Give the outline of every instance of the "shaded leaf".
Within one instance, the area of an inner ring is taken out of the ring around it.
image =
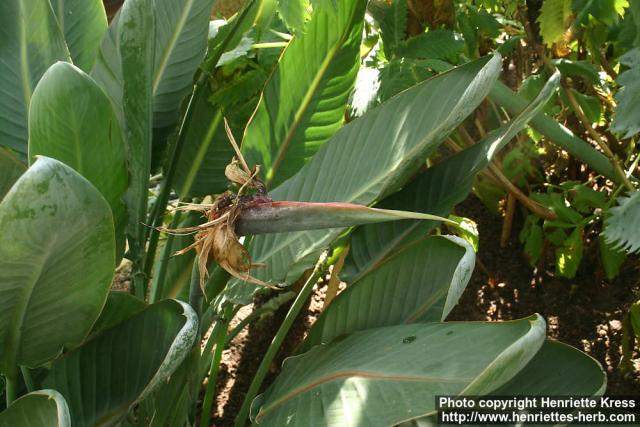
[[[126,119],[125,128],[125,141],[129,172],[129,188],[125,196],[129,220],[127,230],[131,259],[136,263],[141,257],[143,241],[146,231],[144,224],[147,212],[148,186],[151,164],[152,124],[152,89],[155,43],[155,16],[148,11],[153,7],[154,2],[150,0],[130,0],[125,2],[120,12],[118,23],[119,51],[122,63],[123,84],[122,88],[123,112]]]
[[[21,153],[27,153],[27,116],[32,93],[38,81],[50,65],[60,60],[70,61],[68,50],[52,9],[48,0],[12,0],[0,2],[0,58],[0,91],[3,95],[0,99],[0,144]]]
[[[0,427],[13,427],[18,426],[41,427],[71,427],[71,420],[68,407],[64,398],[61,394],[54,390],[38,390],[25,395],[16,400],[4,411],[0,413]]]
[[[43,384],[59,391],[67,400],[75,426],[115,425],[124,417],[131,406],[151,393],[158,385],[167,380],[180,365],[191,349],[197,334],[197,317],[189,305],[173,300],[165,300],[150,306],[121,323],[101,333],[78,348],[55,361]]]
[[[209,16],[211,11],[213,0],[186,0],[182,1],[168,0],[155,0],[152,9],[155,15],[155,56],[152,87],[153,97],[153,121],[154,127],[161,127],[175,124],[178,118],[179,109],[182,99],[190,93],[193,82],[193,76],[204,57],[207,44],[207,38],[209,26]]]
[[[600,257],[605,275],[608,280],[613,280],[618,274],[628,255],[624,251],[613,249],[611,244],[607,242],[603,234],[598,235],[598,242]]]
[[[353,283],[349,283],[347,289],[341,292],[322,313],[313,326],[299,352],[303,352],[315,345],[330,342],[336,337],[356,331],[378,327],[420,322],[436,322],[443,321],[457,303],[469,280],[473,271],[475,260],[473,248],[460,238],[449,236],[425,237],[412,243],[393,256],[386,259]]]
[[[103,36],[108,26],[105,10],[101,0],[50,0],[70,52],[73,63],[84,71],[89,72],[94,65]]]
[[[26,164],[19,160],[14,153],[4,147],[0,147],[0,172],[0,197],[1,202],[5,195],[18,178],[25,172],[27,168]]]

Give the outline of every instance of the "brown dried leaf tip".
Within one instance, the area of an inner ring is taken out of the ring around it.
[[[222,194],[211,204],[182,204],[176,209],[202,212],[207,220],[204,224],[192,227],[173,229],[162,228],[161,231],[172,233],[195,233],[194,243],[183,249],[176,252],[175,255],[181,255],[195,248],[198,258],[198,265],[200,277],[200,287],[205,294],[204,286],[208,273],[207,267],[210,257],[234,277],[258,285],[279,289],[248,274],[252,267],[262,266],[251,261],[248,251],[239,241],[235,231],[235,223],[242,210],[260,203],[271,202],[266,192],[266,188],[258,176],[259,166],[249,169],[235,141],[225,119],[225,128],[230,141],[237,155],[225,169],[225,174],[229,180],[241,186],[237,195],[229,191]],[[248,189],[256,189],[256,195],[241,195]]]

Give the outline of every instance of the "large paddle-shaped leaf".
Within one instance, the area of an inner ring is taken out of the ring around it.
[[[121,199],[127,188],[127,179],[126,156],[120,126],[109,100],[103,91],[91,78],[78,68],[66,62],[57,62],[45,73],[34,92],[31,105],[29,121],[29,157],[32,162],[38,154],[58,159],[84,176],[99,190],[111,206],[115,223],[119,252],[124,249],[124,228],[126,224],[126,215],[124,205]]]
[[[501,59],[498,55],[478,60],[432,78],[396,96],[339,130],[296,175],[270,193],[274,200],[286,200],[324,202],[344,202],[369,205],[400,186],[413,174],[442,141],[484,98],[494,83],[500,70]],[[253,261],[266,263],[265,267],[251,272],[254,276],[266,281],[290,283],[314,263],[321,251],[344,230],[335,228],[330,230],[282,233],[255,237],[250,250]],[[226,297],[239,302],[247,302],[255,287],[235,281],[228,289]]]
[[[252,410],[253,419],[261,426],[308,426],[311,419],[318,426],[349,426],[386,427],[403,421],[434,413],[435,395],[487,394],[511,380],[534,356],[544,341],[545,321],[537,315],[530,318],[511,322],[490,323],[480,322],[415,324],[378,328],[354,333],[341,340],[328,345],[315,347],[303,355],[286,360],[281,373],[272,386],[261,396],[255,400]],[[480,343],[470,352],[469,343]]]
[[[415,242],[374,268],[369,273],[347,287],[322,314],[315,323],[300,350],[305,351],[314,345],[329,342],[338,336],[356,331],[377,327],[419,322],[443,321],[458,301],[472,274],[475,260],[475,254],[472,247],[462,239],[452,236],[440,236],[428,237],[424,236],[423,240]]]
[[[197,317],[189,305],[173,300],[165,300],[149,307],[123,322],[105,331],[62,358],[55,361],[50,372],[43,382],[44,386],[57,389],[67,400],[75,426],[117,425],[134,403],[144,398],[158,385],[169,378],[178,367],[192,348],[197,332]]]
[[[50,65],[59,60],[69,60],[69,53],[52,9],[48,0],[12,0],[0,2],[0,59],[0,93],[0,144],[22,153],[27,153],[27,116],[32,93],[39,79]]]
[[[102,87],[112,103],[115,111],[122,126],[124,127],[124,121],[122,101],[123,82],[122,67],[119,50],[119,15],[116,15],[103,36],[94,66],[90,73],[93,79]]]
[[[154,2],[150,0],[128,0],[121,9],[118,21],[119,53],[122,60],[123,89],[122,104],[125,121],[125,142],[127,149],[129,173],[129,189],[125,196],[129,219],[127,231],[131,256],[133,264],[139,264],[143,255],[144,236],[146,232],[144,224],[147,212],[148,186],[151,164],[152,130],[152,85],[155,45],[155,22],[154,15],[148,12],[154,8]]]
[[[388,209],[401,209],[429,213],[445,217],[456,204],[465,199],[470,192],[476,174],[486,167],[494,155],[499,151],[541,110],[557,87],[560,75],[555,73],[535,100],[510,122],[493,132],[484,139],[471,147],[450,157],[428,169],[401,191],[382,201],[378,207]],[[432,221],[405,221],[391,224],[373,224],[358,228],[352,235],[350,252],[341,276],[345,280],[351,281],[355,280],[397,249],[422,236],[437,224]]]
[[[102,0],[50,0],[70,52],[73,63],[84,71],[89,72],[95,61],[103,35],[107,28],[107,19]]]
[[[11,376],[18,365],[37,366],[59,354],[63,347],[76,345],[87,335],[105,303],[113,275],[115,251],[114,233],[111,210],[102,196],[89,182],[72,169],[56,160],[44,157],[38,159],[14,185],[0,205],[0,349],[0,371]]]
[[[264,89],[261,100],[251,121],[247,126],[243,142],[243,152],[249,164],[261,164],[267,185],[276,186],[299,170],[304,164],[342,125],[348,97],[352,89],[359,66],[359,54],[362,35],[363,18],[366,0],[345,0],[336,3],[327,0],[318,4],[303,32],[298,33],[288,45]]]
[[[30,393],[18,399],[14,402],[4,411],[0,415],[0,427],[14,427],[18,426],[41,427],[71,427],[71,421],[68,406],[61,394],[54,390],[38,390]]]
[[[187,0],[183,1],[159,0],[152,4],[146,4],[147,19],[155,21],[155,32],[149,31],[146,35],[151,38],[152,51],[146,51],[146,55],[150,55],[150,64],[151,91],[153,95],[153,123],[155,127],[166,127],[176,123],[181,100],[189,93],[194,74],[205,53],[207,42],[209,11],[211,10],[212,0]],[[119,50],[120,18],[116,17],[112,22],[103,39],[97,62],[92,72],[116,105],[121,105],[123,88],[122,67],[123,57]]]
[[[181,100],[190,92],[194,73],[204,57],[207,44],[208,24],[213,0],[186,0],[182,1],[168,0],[156,0],[153,7],[156,22],[155,45],[155,63],[153,75],[153,93],[154,127],[161,127],[174,124],[177,120]]]
[[[19,160],[14,153],[4,147],[0,147],[0,202],[15,182],[25,171],[27,167],[26,164]]]

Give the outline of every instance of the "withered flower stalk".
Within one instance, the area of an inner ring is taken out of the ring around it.
[[[208,275],[207,265],[210,257],[233,276],[241,280],[258,285],[276,289],[277,287],[251,276],[249,272],[252,267],[258,267],[263,265],[252,262],[247,249],[239,241],[235,231],[235,222],[244,208],[260,203],[272,201],[267,194],[265,186],[258,177],[259,169],[257,165],[251,170],[245,161],[225,119],[224,123],[228,138],[237,155],[225,169],[225,175],[230,181],[240,185],[237,195],[230,191],[219,195],[212,204],[198,204],[184,203],[177,207],[178,210],[195,211],[201,212],[207,219],[205,223],[196,226],[173,229],[160,228],[166,233],[195,233],[194,243],[178,251],[173,255],[181,255],[195,248],[198,258],[198,266],[200,277],[200,286],[205,295],[205,282]],[[242,195],[248,189],[256,189],[256,195],[252,196]]]

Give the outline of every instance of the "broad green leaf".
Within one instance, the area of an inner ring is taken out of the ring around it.
[[[119,15],[116,15],[110,24],[102,39],[95,63],[91,72],[91,76],[103,89],[111,101],[115,112],[123,129],[125,124],[122,99],[123,83],[122,66],[120,57],[119,36]]]
[[[113,275],[115,256],[114,232],[111,212],[107,203],[97,190],[84,178],[67,166],[54,159],[41,156],[13,186],[0,205],[0,346],[3,350],[0,359],[0,371],[10,375],[18,364],[35,367],[55,357],[65,347],[76,345],[85,338],[103,307]]]
[[[287,27],[293,32],[298,32],[302,30],[306,22],[309,18],[310,6],[310,0],[290,0],[286,1],[278,1],[277,8],[278,13]]]
[[[205,196],[209,194],[216,194],[224,192],[228,186],[228,182],[224,174],[224,169],[230,162],[233,156],[233,148],[226,139],[223,121],[223,114],[220,108],[212,104],[209,100],[211,93],[209,87],[204,87],[196,92],[192,100],[193,110],[190,126],[185,129],[184,146],[177,167],[175,185],[176,191],[181,197],[198,196]]]
[[[129,247],[133,261],[138,262],[141,257],[143,242],[146,230],[144,224],[146,220],[148,195],[148,186],[151,162],[152,126],[152,89],[155,43],[155,16],[148,11],[154,7],[154,2],[150,0],[130,0],[125,2],[120,12],[118,23],[119,35],[119,52],[122,62],[123,85],[122,90],[123,111],[125,119],[125,143],[127,150],[129,174],[129,188],[125,196],[128,214],[127,234],[129,238]]]
[[[612,131],[618,133],[624,138],[629,138],[640,132],[640,46],[623,55],[620,59],[621,63],[629,68],[618,76],[617,82],[622,87],[618,92],[615,97],[617,105],[611,126]]]
[[[50,372],[42,384],[57,390],[66,398],[75,427],[105,425],[117,425],[132,405],[148,396],[157,386],[169,379],[190,351],[195,340],[198,328],[196,315],[188,305],[174,300],[166,300],[152,305],[121,323],[103,332],[54,362]]]
[[[62,395],[54,390],[47,390],[45,389],[32,392],[23,396],[15,401],[4,411],[0,413],[0,427],[15,427],[19,426],[40,427],[71,427],[71,420],[68,407]]]
[[[337,132],[298,173],[270,194],[274,200],[288,200],[322,202],[340,202],[370,205],[405,183],[409,176],[415,172],[448,134],[481,102],[493,85],[500,70],[501,57],[493,56],[475,61],[432,78],[402,93],[350,123]],[[284,233],[256,236],[253,240],[250,251],[253,262],[266,262],[266,267],[252,271],[253,275],[267,281],[292,283],[305,270],[314,264],[319,255],[344,229],[336,228],[328,230]],[[256,287],[234,281],[226,296],[232,300],[246,302]]]
[[[372,329],[353,333],[345,338],[324,346],[317,346],[300,356],[286,360],[281,373],[268,390],[254,401],[252,418],[260,426],[308,426],[311,419],[318,426],[351,426],[384,427],[435,413],[435,395],[481,395],[490,393],[510,380],[531,360],[544,342],[545,321],[537,315],[530,318],[510,322],[490,323],[481,322],[439,323],[402,325]],[[482,343],[469,351],[471,342]]]
[[[223,116],[227,119],[232,130],[239,129],[249,120],[255,108],[259,94],[268,76],[267,72],[254,62],[246,63],[247,72],[242,69],[228,74],[223,66],[211,79],[205,80],[197,86],[190,101],[192,108],[191,118],[182,131],[184,135],[184,142],[177,166],[174,189],[182,197],[204,196],[221,193],[227,189],[228,183],[224,175],[224,171],[234,154],[224,129]],[[227,51],[243,39],[239,37],[261,13],[261,1],[252,1],[246,5],[242,13],[228,24],[215,21],[211,22],[210,45],[205,63],[219,64]],[[228,66],[233,69],[233,63]]]
[[[541,348],[523,370],[518,373],[513,379],[492,393],[497,396],[547,395],[590,396],[598,396],[603,394],[606,387],[607,377],[600,363],[586,354],[568,345],[556,341],[546,340]]]
[[[381,29],[384,52],[387,58],[392,58],[398,45],[406,38],[408,10],[407,4],[407,0],[397,0],[389,3],[383,0],[374,0],[369,3],[368,10],[371,15],[378,23]]]
[[[600,234],[598,237],[598,243],[600,258],[605,275],[608,280],[613,280],[618,274],[628,255],[624,251],[613,249],[612,244],[608,243],[604,235]]]
[[[237,217],[236,232],[240,235],[250,235],[343,227],[382,222],[414,219],[442,221],[455,225],[457,224],[444,218],[431,215],[412,212],[371,208],[365,206],[346,203],[319,203],[280,201],[257,204],[241,211]]]
[[[73,63],[84,71],[89,72],[95,62],[103,36],[108,25],[105,11],[102,0],[50,0],[70,52]]]
[[[347,101],[355,80],[359,65],[359,56],[365,5],[365,0],[345,0],[338,3],[337,8],[329,1],[322,2],[314,10],[304,32],[297,34],[288,45],[264,89],[258,106],[245,131],[242,146],[244,156],[249,164],[261,164],[267,186],[273,187],[295,174],[305,163],[342,125]]]
[[[11,187],[20,176],[25,172],[27,168],[26,164],[19,160],[16,155],[6,148],[0,146],[0,202]]]
[[[418,240],[384,261],[353,283],[349,283],[347,289],[341,292],[323,312],[313,326],[300,351],[305,351],[314,345],[331,342],[335,338],[341,335],[370,328],[420,322],[436,322],[443,321],[457,303],[469,280],[473,271],[475,260],[475,255],[472,247],[460,238],[451,236],[425,237]]]
[[[32,93],[38,81],[50,65],[60,60],[70,61],[69,53],[51,6],[48,0],[10,0],[0,2],[0,59],[0,91],[3,95],[0,99],[0,145],[8,147],[21,153],[27,153],[27,117]]]
[[[123,67],[127,67],[121,48],[121,32],[127,33],[127,37],[134,37],[145,44],[144,50],[146,57],[141,57],[138,72],[151,81],[143,83],[150,86],[150,90],[153,97],[153,125],[157,128],[165,128],[176,124],[182,99],[188,95],[193,83],[193,77],[200,63],[203,59],[207,44],[208,22],[212,0],[187,0],[183,1],[159,0],[153,3],[147,3],[148,0],[130,0],[126,1],[146,10],[145,20],[138,22],[142,27],[135,31],[137,35],[131,29],[123,30],[121,21],[125,13],[123,8],[119,16],[114,19],[103,39],[99,55],[92,73],[112,99],[113,103],[122,107],[123,91]],[[155,22],[154,30],[149,27],[151,21]]]
[[[628,197],[621,197],[617,199],[618,205],[610,210],[611,215],[605,222],[605,227],[604,234],[607,242],[611,244],[613,249],[622,250],[632,253],[640,252],[640,191],[631,192]]]
[[[509,123],[493,132],[480,142],[442,161],[424,172],[402,190],[382,201],[378,207],[388,209],[403,209],[434,214],[440,216],[446,216],[456,204],[465,199],[471,190],[475,175],[486,167],[491,159],[541,110],[555,90],[559,82],[559,75],[555,74],[549,81],[536,99]],[[430,221],[406,221],[394,223],[369,225],[357,229],[352,235],[350,252],[343,270],[343,280],[351,280],[365,272],[399,247],[423,235],[436,224]]]
[[[542,4],[537,22],[540,24],[540,33],[546,45],[550,46],[560,40],[568,27],[568,21],[572,14],[571,7],[571,0],[545,0]]]
[[[45,73],[34,92],[31,104],[29,122],[29,157],[32,162],[39,154],[57,159],[74,169],[86,178],[100,191],[111,207],[115,223],[119,255],[124,249],[124,230],[126,223],[126,214],[124,205],[121,199],[127,188],[127,177],[126,155],[119,123],[108,98],[99,86],[81,70],[73,65],[65,62],[57,62]]]
[[[153,96],[154,127],[161,127],[174,124],[177,120],[181,101],[191,90],[194,74],[203,59],[207,45],[207,37],[209,26],[209,16],[211,11],[213,0],[155,0],[152,7],[155,15],[155,61],[152,86]]]

